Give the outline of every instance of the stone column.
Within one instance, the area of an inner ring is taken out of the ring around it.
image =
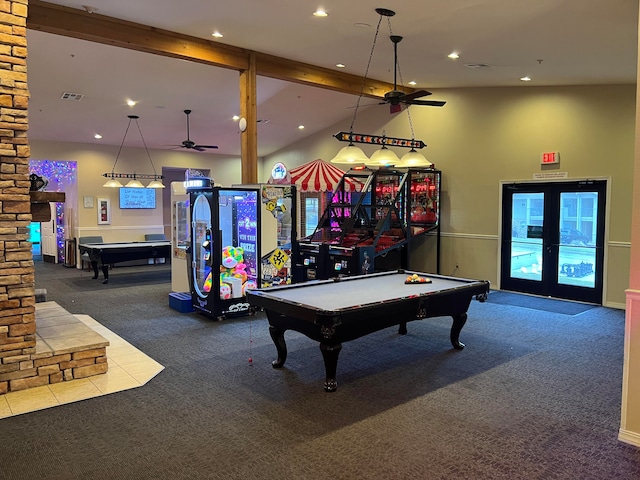
[[[0,0],[0,394],[8,392],[10,380],[32,377],[36,372],[30,356],[35,353],[36,338],[34,282],[34,267],[31,245],[28,241],[28,227],[31,221],[29,187],[29,160],[30,152],[27,139],[28,121],[27,109],[28,105],[26,27],[28,0]]]

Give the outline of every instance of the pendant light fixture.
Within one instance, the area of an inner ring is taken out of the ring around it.
[[[369,162],[366,163],[367,166],[372,167],[382,167],[393,166],[400,163],[400,158],[391,150],[387,146],[387,139],[383,131],[382,142],[382,147],[371,155]]]
[[[407,167],[423,167],[433,165],[415,149],[427,146],[420,140],[416,140],[410,114],[410,109],[406,108],[411,130],[411,139],[391,138],[369,135],[353,133],[353,128],[363,94],[381,23],[386,16],[391,40],[394,45],[394,90],[385,94],[384,102],[389,103],[393,109],[400,109],[400,103],[436,106],[443,106],[445,102],[441,101],[420,100],[416,98],[431,94],[421,89],[408,94],[398,89],[395,76],[400,73],[397,58],[397,45],[403,38],[392,34],[391,30],[390,17],[394,16],[396,12],[382,8],[376,8],[375,10],[379,17],[360,93],[358,97],[350,127],[349,132],[340,132],[333,136],[340,141],[348,141],[350,145],[342,148],[330,163],[338,163],[356,165],[364,164],[368,167],[382,167],[386,166]],[[375,151],[369,159],[360,148],[355,146],[353,142],[382,145],[380,149]],[[411,150],[400,159],[388,146],[410,148]]]
[[[145,188],[140,179],[151,181],[146,188],[166,188],[161,181],[163,176],[157,174],[147,146],[138,123],[139,116],[135,115],[128,115],[129,121],[114,163],[111,172],[101,175],[109,179],[102,187],[113,188],[119,188],[123,186],[119,180],[125,178],[130,180],[125,187],[134,188]],[[124,145],[131,124],[134,120],[143,143],[145,151],[153,169],[153,174],[123,173],[116,173],[115,169]]]

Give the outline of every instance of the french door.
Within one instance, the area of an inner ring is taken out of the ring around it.
[[[501,289],[553,297],[602,304],[606,181],[567,182],[507,184],[503,185],[502,198]]]

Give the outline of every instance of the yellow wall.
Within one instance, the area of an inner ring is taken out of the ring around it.
[[[442,171],[441,227],[442,231],[441,273],[449,274],[459,264],[455,275],[489,280],[498,288],[500,181],[532,181],[534,174],[546,171],[567,172],[569,179],[602,178],[610,180],[609,203],[607,207],[607,233],[605,295],[605,305],[624,307],[626,287],[629,279],[628,254],[630,239],[631,198],[633,173],[635,120],[635,85],[603,86],[537,87],[529,85],[515,88],[486,88],[434,90],[432,97],[448,101],[444,108],[410,107],[410,114],[416,137],[429,145],[421,151]],[[348,130],[351,118],[341,124],[265,158],[260,173],[264,182],[273,163],[281,160],[289,169],[316,158],[330,160],[344,144],[331,137],[337,131]],[[353,132],[410,138],[411,130],[407,111],[390,116],[387,106],[375,106],[358,112]],[[412,267],[432,266],[435,248],[418,242],[411,255]],[[558,167],[540,166],[539,155],[548,151],[560,151],[561,163]],[[365,153],[372,154],[374,147],[364,145]],[[395,149],[399,156],[407,150]]]
[[[66,197],[73,199],[78,198],[74,205],[66,202],[65,209],[71,208],[70,220],[72,233],[68,237],[102,235],[105,242],[130,241],[143,240],[146,233],[164,233],[163,209],[169,208],[170,189],[169,184],[165,182],[166,188],[157,190],[156,195],[156,210],[120,210],[119,205],[119,189],[102,187],[106,180],[101,174],[111,172],[119,147],[58,142],[42,142],[31,139],[31,160],[73,161],[77,162],[77,191]],[[163,167],[186,169],[209,169],[216,183],[230,185],[240,182],[241,174],[240,159],[236,157],[163,150],[150,150],[150,154],[157,173],[161,175]],[[114,171],[124,173],[143,173],[152,174],[153,170],[145,150],[141,148],[128,148],[124,147]],[[97,225],[97,198],[110,198],[112,219],[110,225]],[[85,196],[93,197],[94,203],[93,208],[85,208],[82,201]]]

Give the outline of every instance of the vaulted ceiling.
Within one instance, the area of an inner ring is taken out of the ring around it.
[[[124,27],[100,30],[87,17],[116,19],[152,27],[149,31],[174,32],[174,45],[160,48],[180,48],[184,35],[212,45],[212,51],[259,52],[259,62],[271,59],[270,69],[257,77],[258,155],[265,156],[352,115],[359,93],[381,93],[384,85],[394,83],[393,46],[389,38],[390,33],[404,37],[398,46],[399,84],[433,91],[432,99],[447,100],[444,89],[466,87],[511,87],[526,88],[555,85],[632,84],[636,82],[638,7],[637,0],[445,0],[407,0],[384,5],[366,0],[328,1],[319,4],[286,0],[215,2],[208,0],[182,0],[178,2],[151,0],[89,0],[90,5],[71,1],[29,2],[34,13],[27,23],[31,139],[120,145],[129,115],[136,114],[148,147],[171,149],[186,139],[185,109],[191,109],[190,136],[195,142],[220,146],[208,153],[240,155],[240,138],[237,124],[231,118],[240,112],[239,72],[231,55],[202,63],[122,47],[144,43],[145,36],[130,40]],[[58,7],[68,7],[85,17],[66,25],[53,15]],[[377,38],[378,6],[395,10],[396,15],[382,20]],[[381,85],[381,90],[363,90],[362,77],[367,73],[368,85]],[[360,103],[371,108],[389,108],[363,97]],[[83,95],[81,100],[62,100],[64,92]],[[41,26],[50,21],[57,25],[56,34]],[[313,11],[322,6],[329,16],[315,17]],[[456,61],[447,57],[452,51],[461,55]],[[279,69],[279,59],[292,60]],[[106,43],[88,40],[94,34]],[[125,105],[130,98],[138,103],[132,107]],[[211,37],[214,30],[223,34],[222,38]],[[519,80],[529,75],[530,83]],[[93,139],[97,132],[104,138]]]

